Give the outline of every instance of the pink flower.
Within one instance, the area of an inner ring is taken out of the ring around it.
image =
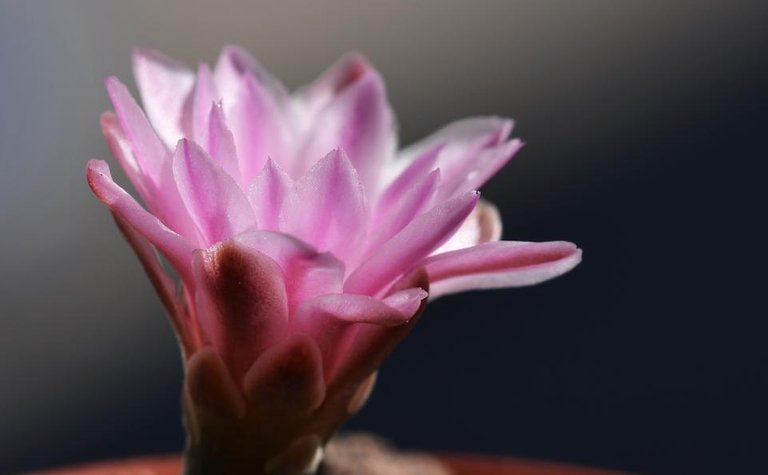
[[[380,362],[409,329],[426,300],[462,290],[532,285],[562,274],[580,262],[580,250],[568,242],[531,243],[499,241],[502,226],[494,206],[479,200],[478,188],[494,174],[523,146],[518,139],[509,139],[512,121],[493,117],[467,119],[450,124],[419,143],[397,151],[394,119],[380,76],[365,59],[354,55],[342,59],[310,84],[291,93],[242,49],[226,47],[213,70],[202,64],[196,72],[154,51],[136,51],[134,69],[146,114],[118,79],[109,78],[105,83],[116,112],[102,115],[102,128],[110,148],[143,201],[145,208],[113,181],[105,161],[90,161],[87,168],[88,185],[109,209],[135,249],[168,310],[186,356],[188,404],[236,418],[251,417],[254,411],[269,412],[256,417],[264,423],[281,414],[280,431],[291,432],[263,453],[273,456],[288,446],[317,448],[344,420],[339,407],[358,406]],[[180,292],[156,255],[161,255],[179,275]]]

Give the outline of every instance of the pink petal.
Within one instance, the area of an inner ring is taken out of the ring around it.
[[[229,100],[235,97],[243,76],[250,75],[266,88],[275,100],[282,101],[287,95],[287,91],[284,85],[267,71],[250,53],[237,46],[231,45],[225,47],[221,52],[214,70],[214,79],[223,97]]]
[[[505,165],[509,162],[514,155],[524,146],[523,142],[518,139],[514,139],[495,147],[483,150],[477,153],[474,160],[468,161],[467,166],[463,168],[463,177],[457,174],[454,183],[441,188],[441,194],[444,196],[453,196],[466,191],[479,189],[483,185]]]
[[[220,167],[212,162],[203,149],[192,142],[182,138],[173,159],[173,172],[180,195],[192,220],[200,233],[201,242],[204,247],[216,242],[226,240],[244,231],[255,227],[253,213],[247,199],[234,180]]]
[[[289,153],[287,132],[284,126],[283,113],[275,99],[266,88],[251,75],[246,75],[237,83],[234,98],[230,101],[227,96],[223,95],[222,104],[229,127],[233,134],[239,161],[239,167],[243,178],[242,182],[247,184],[259,173],[269,157],[278,161],[286,160]]]
[[[105,83],[121,126],[133,150],[137,162],[143,174],[155,188],[160,186],[164,163],[168,158],[168,150],[153,129],[143,112],[136,103],[126,87],[116,77],[109,77]]]
[[[225,242],[205,250],[196,251],[193,264],[196,282],[195,295],[198,318],[206,336],[210,339],[238,382],[260,354],[268,347],[280,340],[285,334],[288,316],[287,299],[282,270],[276,262],[262,253],[248,249],[235,242]]]
[[[211,105],[208,122],[208,131],[207,146],[208,152],[212,159],[223,168],[223,170],[237,182],[241,187],[244,183],[240,172],[237,153],[235,147],[234,138],[232,133],[226,125],[224,114],[220,103]]]
[[[381,194],[377,201],[377,210],[387,210],[397,205],[403,194],[405,194],[433,170],[444,144],[439,144],[431,148],[426,149],[423,153],[413,159],[404,171],[403,170]]]
[[[258,228],[266,230],[281,230],[281,219],[285,202],[294,186],[293,180],[270,158],[248,189],[248,198],[254,211]]]
[[[409,188],[403,190],[398,201],[391,200],[389,206],[384,206],[384,201],[380,201],[373,219],[372,231],[369,236],[368,249],[374,249],[401,230],[419,214],[433,205],[433,200],[437,191],[440,179],[439,169],[436,169],[419,180],[415,180]]]
[[[284,209],[286,231],[309,243],[321,251],[328,251],[347,263],[359,249],[367,225],[368,213],[364,194],[355,170],[343,151],[336,149],[321,160],[296,183],[295,193],[290,196],[289,205]]]
[[[88,183],[94,193],[115,215],[119,219],[129,224],[133,229],[156,247],[169,261],[185,282],[191,282],[190,260],[192,249],[189,243],[181,236],[164,226],[157,218],[146,211],[127,193],[115,183],[112,179],[108,165],[104,161],[90,160],[87,165],[86,172]]]
[[[192,112],[192,129],[193,133],[192,138],[199,144],[204,146],[208,142],[209,128],[209,121],[211,114],[212,108],[219,99],[211,73],[207,65],[201,64],[198,69],[197,80],[194,88]]]
[[[574,268],[581,261],[581,250],[571,243],[561,241],[537,243],[501,241],[482,244],[475,247],[454,251],[430,257],[422,264],[429,276],[430,284],[430,298],[465,290],[524,286],[533,285],[558,276]]]
[[[295,330],[312,336],[320,348],[325,364],[325,375],[330,375],[339,364],[338,358],[346,351],[356,331],[354,324],[363,323],[388,327],[400,325],[409,320],[427,296],[426,292],[421,289],[409,289],[391,297],[391,301],[397,308],[377,299],[363,295],[345,294],[322,295],[306,301],[300,307],[294,320]]]
[[[439,248],[432,253],[434,255],[465,248],[492,241],[497,241],[501,238],[502,230],[502,222],[497,208],[491,203],[481,199],[475,208],[454,235]]]
[[[399,153],[396,163],[403,167],[409,164],[419,156],[431,149],[438,146],[442,146],[436,165],[441,168],[443,177],[438,200],[446,199],[462,192],[468,191],[472,188],[463,187],[460,191],[458,186],[467,180],[467,176],[473,173],[478,166],[477,157],[479,153],[485,150],[494,148],[504,143],[511,131],[513,124],[511,120],[492,117],[480,117],[457,121],[446,126],[419,142],[406,148]],[[488,175],[482,171],[481,175]]]
[[[360,79],[371,67],[367,59],[361,55],[353,53],[343,57],[322,73],[318,79],[296,91],[294,96],[301,106],[303,116],[313,117],[332,101],[339,94]]]
[[[418,261],[431,253],[451,236],[472,211],[479,199],[479,192],[468,192],[434,207],[429,211],[419,216],[390,240],[381,246],[379,251],[362,264],[350,275],[345,284],[345,292],[370,295],[376,295],[381,292],[400,275],[408,273]]]
[[[297,176],[310,167],[313,162],[324,155],[330,150],[340,147],[344,149],[358,173],[361,181],[367,193],[372,196],[377,192],[381,178],[380,170],[384,161],[394,155],[396,145],[394,117],[388,103],[382,79],[373,69],[367,69],[336,95],[317,115],[313,123],[318,125],[308,131],[309,135],[300,152],[300,160],[293,172]]]
[[[103,135],[108,146],[134,187],[145,201],[149,204],[152,200],[152,195],[148,190],[140,167],[135,157],[127,138],[114,113],[110,112],[104,112],[100,119]]]
[[[136,49],[133,55],[133,69],[145,109],[157,132],[169,148],[185,135],[182,124],[185,106],[195,82],[194,73],[181,63],[171,59],[159,52],[145,49]]]
[[[251,231],[239,235],[235,240],[242,247],[253,252],[261,252],[277,262],[284,274],[288,301],[289,314],[293,314],[300,303],[319,295],[341,292],[344,273],[344,264],[329,253],[318,253],[315,249],[291,236],[281,233],[265,231]]]

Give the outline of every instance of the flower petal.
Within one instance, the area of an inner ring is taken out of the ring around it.
[[[216,245],[206,250],[196,250],[193,263],[196,282],[195,294],[197,317],[205,334],[212,342],[232,372],[236,382],[241,383],[242,377],[262,352],[284,336],[288,319],[287,299],[283,273],[279,265],[273,260],[264,254],[245,247],[236,242],[231,241]]]
[[[237,236],[235,241],[244,248],[254,252],[260,252],[270,257],[281,267],[285,277],[285,283],[288,299],[289,315],[292,315],[300,303],[311,298],[324,294],[341,292],[344,273],[344,264],[329,253],[319,253],[310,246],[289,235],[276,232],[264,231],[250,231]]]
[[[501,218],[497,209],[493,204],[485,200],[481,199],[475,208],[465,221],[453,236],[435,251],[431,255],[435,255],[459,249],[475,246],[486,242],[497,241],[501,238],[502,230]]]
[[[255,227],[253,213],[247,199],[234,180],[208,157],[204,150],[189,140],[181,139],[173,157],[173,171],[181,198],[198,230],[203,247],[229,239],[242,232]]]
[[[389,241],[382,245],[376,253],[357,268],[349,277],[345,283],[345,292],[370,295],[378,295],[400,275],[407,273],[412,269],[414,264],[428,255],[453,235],[474,208],[479,198],[479,192],[469,192],[438,205],[429,211],[417,217]]]
[[[481,151],[502,145],[511,132],[513,125],[511,120],[494,117],[478,117],[467,119],[459,120],[444,127],[421,141],[402,150],[399,154],[391,169],[396,171],[406,167],[418,157],[436,147],[441,146],[436,165],[441,168],[443,177],[438,200],[446,199],[462,192],[468,191],[472,188],[463,187],[459,192],[458,186],[467,180],[467,176],[478,166],[477,156]]]
[[[342,150],[336,149],[321,160],[296,183],[295,192],[290,195],[289,203],[285,210],[285,228],[287,232],[309,243],[321,251],[329,251],[345,262],[350,262],[360,250],[359,246],[364,236],[368,218],[367,204],[356,171]]]
[[[115,183],[112,179],[108,165],[104,161],[92,160],[87,165],[86,172],[88,183],[95,195],[121,220],[129,224],[141,235],[154,245],[169,261],[185,282],[191,282],[190,258],[192,251],[190,244],[181,236],[166,227],[154,216],[145,210],[127,193]]]
[[[323,156],[330,150],[341,147],[346,152],[357,172],[368,196],[373,196],[378,190],[381,179],[380,171],[385,160],[394,156],[396,146],[395,125],[394,117],[387,100],[383,81],[375,70],[367,68],[336,94],[330,102],[318,113],[313,122],[315,126],[308,131],[309,135],[301,149],[297,163],[293,173],[298,176],[311,166],[314,161]]]
[[[410,188],[404,190],[398,201],[392,201],[390,205],[385,207],[382,201],[380,201],[373,218],[371,227],[372,231],[369,235],[368,249],[374,250],[382,243],[389,239],[407,225],[419,214],[433,205],[433,200],[440,181],[440,169],[435,169],[429,174],[414,182]]]
[[[287,91],[284,85],[265,68],[249,53],[240,47],[231,45],[224,47],[214,69],[214,79],[222,96],[230,100],[236,97],[240,82],[245,75],[251,75],[266,88],[275,100],[282,101],[287,95]]]
[[[260,229],[277,231],[282,229],[283,207],[294,186],[293,180],[271,159],[270,158],[249,188],[247,195],[255,214],[257,224]]]
[[[466,290],[524,286],[533,285],[558,276],[574,268],[581,261],[581,250],[571,243],[561,241],[537,243],[501,241],[482,244],[475,247],[445,253],[428,258],[422,264],[430,278],[430,300],[449,293]]]
[[[160,186],[164,163],[168,158],[169,152],[152,127],[143,112],[130,94],[127,88],[116,77],[109,77],[105,83],[121,126],[133,150],[137,162],[143,174],[155,188]]]
[[[178,140],[184,136],[183,117],[186,103],[194,86],[196,75],[184,65],[156,51],[144,49],[135,49],[133,56],[133,65],[134,73],[146,112],[155,128],[167,147],[172,147]]]
[[[153,196],[148,190],[140,167],[122,128],[120,125],[116,116],[113,112],[108,111],[103,113],[100,119],[103,135],[108,146],[134,187],[148,205],[151,206]]]
[[[212,105],[209,112],[207,142],[208,153],[214,161],[222,167],[224,171],[236,181],[241,188],[244,183],[240,172],[237,153],[235,147],[234,138],[232,133],[227,126],[221,104],[217,103]]]
[[[203,146],[208,143],[209,127],[209,122],[211,115],[212,106],[220,100],[209,68],[206,64],[201,64],[198,69],[197,78],[194,88],[192,107],[192,133],[191,137],[199,144]]]

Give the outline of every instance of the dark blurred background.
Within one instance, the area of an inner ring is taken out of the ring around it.
[[[346,50],[362,50],[383,73],[400,122],[402,143],[410,143],[453,119],[486,113],[514,117],[527,147],[482,191],[502,209],[507,240],[573,240],[585,250],[583,264],[567,276],[535,288],[471,293],[435,301],[416,330],[386,363],[371,401],[347,428],[375,432],[408,449],[499,454],[653,473],[765,473],[767,373],[764,239],[757,233],[765,218],[763,193],[768,103],[768,3],[761,1],[476,1],[442,0],[400,1],[62,1],[0,0],[0,474],[103,458],[179,451],[184,441],[179,422],[180,365],[176,344],[158,301],[134,256],[85,184],[83,171],[87,158],[110,156],[100,136],[98,117],[109,105],[101,80],[112,73],[131,83],[130,50],[134,45],[157,48],[192,65],[212,61],[227,42],[244,45],[292,88],[307,82]]]

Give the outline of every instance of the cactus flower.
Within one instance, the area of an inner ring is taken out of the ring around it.
[[[477,189],[515,155],[523,143],[510,137],[512,121],[493,117],[463,119],[400,151],[397,147],[395,120],[380,76],[363,57],[352,55],[341,59],[313,82],[292,93],[243,50],[227,46],[212,69],[203,64],[195,71],[154,51],[139,50],[134,53],[134,70],[143,110],[120,81],[111,76],[105,83],[115,111],[103,113],[101,122],[106,141],[143,204],[114,182],[106,162],[93,160],[87,166],[87,181],[97,197],[106,205],[137,254],[166,307],[183,350],[186,376],[184,395],[188,473],[311,473],[321,458],[323,445],[345,419],[362,405],[383,359],[410,329],[429,299],[464,290],[532,285],[567,272],[580,261],[580,251],[568,241],[537,243],[500,241],[501,225],[497,209],[480,199]]]

